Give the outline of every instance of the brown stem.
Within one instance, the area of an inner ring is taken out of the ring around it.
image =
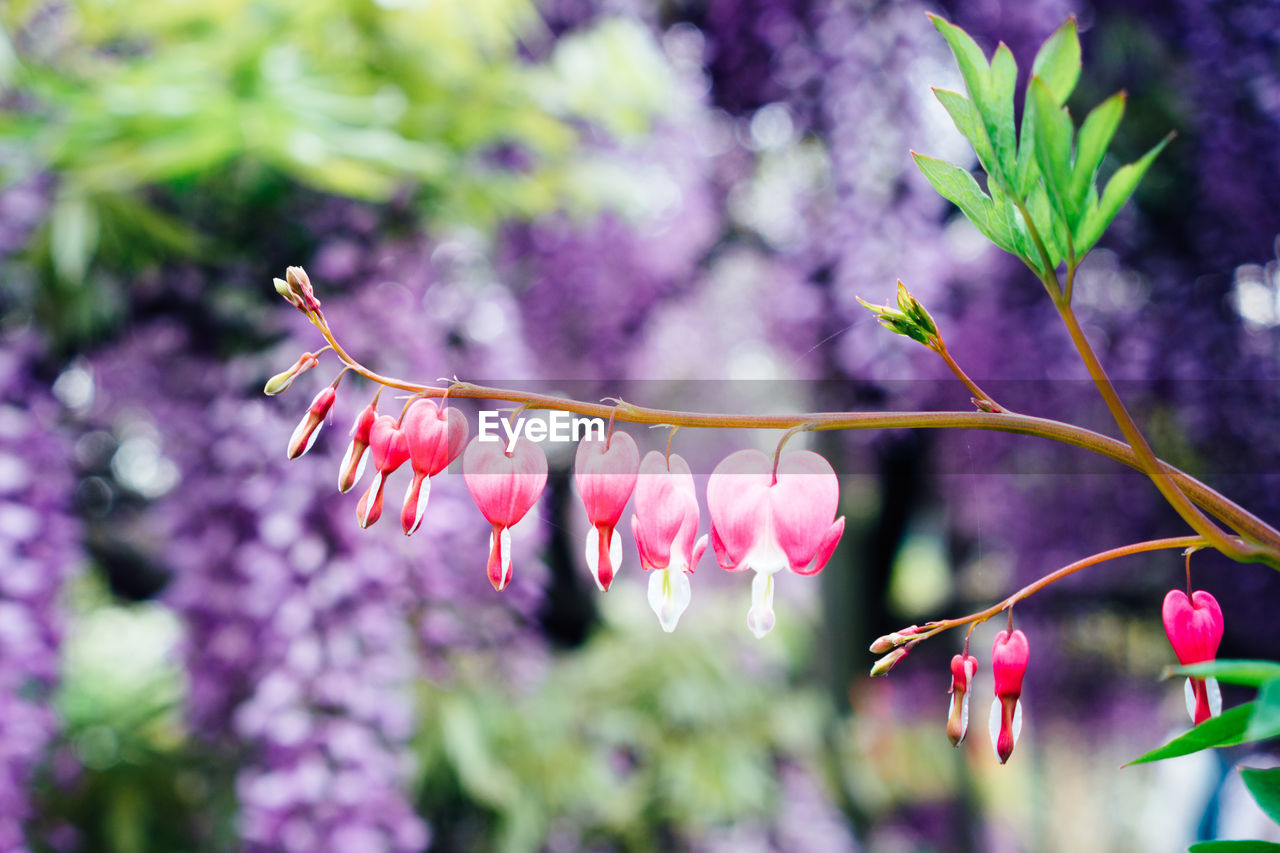
[[[936,345],[931,347],[944,361],[956,376],[966,387],[976,399],[985,403],[991,412],[1001,412],[1008,411],[977,385],[958,364],[950,354],[943,340],[939,336],[936,340]]]

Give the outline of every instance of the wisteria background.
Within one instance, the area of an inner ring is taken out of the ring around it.
[[[515,583],[498,595],[483,576],[487,529],[456,473],[438,477],[422,529],[406,539],[391,517],[363,532],[335,482],[349,424],[374,389],[344,381],[332,424],[302,461],[286,462],[284,444],[311,395],[332,377],[332,358],[277,399],[261,396],[262,382],[321,341],[268,284],[288,263],[305,265],[346,348],[380,371],[427,381],[451,376],[692,409],[740,404],[777,409],[966,408],[967,395],[923,349],[881,331],[854,297],[884,302],[899,277],[930,307],[959,361],[1009,407],[1111,429],[1037,282],[978,236],[914,171],[908,150],[973,162],[928,89],[962,85],[925,11],[950,15],[989,49],[1004,39],[1024,66],[1066,14],[1078,15],[1086,58],[1075,113],[1122,87],[1131,95],[1117,153],[1127,162],[1172,127],[1179,135],[1079,276],[1077,303],[1090,335],[1162,454],[1271,519],[1280,518],[1280,363],[1280,12],[1272,2],[867,2],[863,0],[710,0],[673,4],[563,0],[376,6],[353,0],[209,3],[14,3],[0,23],[0,850],[821,850],[1172,850],[1201,837],[1276,837],[1241,792],[1234,752],[1142,769],[1116,767],[1183,724],[1181,692],[1155,679],[1170,655],[1157,617],[1164,590],[1182,583],[1182,561],[1166,553],[1085,572],[1018,606],[1032,645],[1024,738],[1009,766],[998,768],[978,724],[959,752],[943,739],[947,661],[961,637],[925,644],[883,682],[866,679],[870,639],[915,621],[970,611],[1081,555],[1182,529],[1143,477],[1046,442],[991,434],[856,433],[810,440],[840,470],[847,535],[822,576],[780,585],[779,628],[762,643],[745,632],[746,587],[704,560],[678,633],[665,636],[647,609],[633,549],[611,593],[598,595],[580,556],[585,525],[563,452],[536,512],[516,529]],[[1280,657],[1275,572],[1200,555],[1194,575],[1227,612],[1223,656]],[[682,431],[675,441],[701,474],[729,450],[777,437]],[[984,625],[975,722],[990,690]]]

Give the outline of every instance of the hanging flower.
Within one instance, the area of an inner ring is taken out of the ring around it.
[[[369,449],[375,469],[375,477],[357,505],[357,516],[361,527],[366,528],[377,521],[381,516],[386,477],[407,461],[409,456],[408,444],[404,433],[391,415],[383,415],[376,418],[371,428]]]
[[[1203,590],[1194,591],[1189,598],[1183,591],[1175,589],[1168,592],[1163,602],[1162,617],[1166,633],[1180,663],[1185,666],[1210,661],[1215,658],[1224,630],[1224,620],[1220,606],[1213,595]],[[1221,713],[1221,694],[1216,678],[1188,678],[1186,685],[1186,698],[1187,710],[1195,725]]]
[[[586,560],[600,591],[607,591],[620,565],[622,556],[621,538],[616,531],[616,526],[635,487],[640,460],[636,443],[629,434],[620,431],[611,434],[606,440],[585,439],[579,443],[575,461],[575,480],[591,526],[586,538]]]
[[[1025,635],[1020,629],[1012,632],[1002,631],[994,639],[992,655],[992,667],[995,683],[995,698],[992,705],[989,720],[989,731],[996,754],[1001,764],[1007,762],[1020,735],[1022,724],[1022,710],[1020,699],[1023,678],[1029,659],[1029,645]]]
[[[773,575],[785,568],[802,575],[816,574],[826,565],[844,530],[844,517],[834,519],[838,504],[838,479],[827,460],[812,451],[796,451],[782,454],[775,469],[771,458],[755,449],[738,451],[719,462],[708,482],[707,500],[711,523],[710,540],[720,566],[731,571],[753,570],[756,574],[752,586],[752,605],[748,614],[748,627],[759,639],[769,632],[775,624],[773,608]]]
[[[331,410],[336,399],[336,379],[334,384],[325,387],[316,396],[291,436],[287,449],[287,457],[292,460],[298,458],[308,452],[317,439],[320,428]]]
[[[428,501],[430,490],[430,478],[442,471],[458,457],[466,446],[468,425],[464,415],[456,408],[438,406],[433,400],[421,398],[410,404],[401,421],[401,428],[406,437],[413,478],[406,492],[401,515],[402,527],[406,535],[411,535],[420,526]]]
[[[546,483],[548,469],[546,457],[539,445],[526,439],[516,439],[512,452],[506,453],[501,442],[483,440],[478,435],[467,447],[463,455],[463,469],[466,484],[478,508],[493,527],[487,568],[489,579],[496,590],[502,591],[512,578],[510,527],[519,522],[536,503]]]
[[[367,460],[365,452],[370,443],[372,426],[377,418],[377,397],[357,416],[350,433],[351,439],[340,467],[339,482],[338,486],[341,493],[347,493],[362,476]]]
[[[650,451],[641,462],[635,490],[635,509],[631,523],[642,569],[651,572],[648,588],[648,600],[665,632],[672,632],[691,599],[691,585],[687,574],[692,574],[707,546],[708,538],[705,534],[695,542],[700,516],[693,478],[687,462],[676,453],[667,458],[657,451]]]
[[[978,662],[975,656],[958,654],[953,656],[950,666],[952,677],[947,727],[947,735],[953,745],[958,747],[966,736],[969,720],[969,711],[970,695],[973,679],[978,669]]]

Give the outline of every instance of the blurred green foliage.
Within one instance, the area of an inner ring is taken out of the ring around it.
[[[218,228],[252,219],[258,234],[283,237],[299,212],[296,188],[375,202],[406,199],[425,221],[491,229],[498,221],[594,202],[579,171],[599,169],[582,142],[593,127],[619,137],[645,132],[665,104],[669,70],[651,35],[636,23],[607,19],[590,30],[553,43],[529,0],[472,0],[468,3],[256,0],[77,0],[59,9],[35,0],[18,0],[0,12],[0,185],[50,172],[57,183],[47,221],[36,241],[42,319],[57,332],[81,337],[121,310],[122,296],[114,281],[176,256],[223,261],[237,250],[237,232]],[[94,276],[95,267],[119,276]]]
[[[733,641],[740,631],[738,610],[704,600],[704,614],[677,635],[655,636],[649,629],[650,613],[615,606],[609,627],[571,657],[559,659],[531,693],[500,687],[485,666],[463,663],[457,682],[423,688],[424,721],[417,745],[423,775],[419,803],[443,849],[532,850],[560,829],[580,833],[563,841],[571,850],[599,845],[623,851],[657,851],[735,823],[756,819],[769,823],[781,798],[778,760],[800,761],[809,775],[816,772],[831,709],[819,692],[787,687],[808,655],[792,637],[746,650]]]

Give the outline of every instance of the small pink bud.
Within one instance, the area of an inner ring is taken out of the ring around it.
[[[898,632],[894,632],[877,638],[870,646],[869,651],[874,654],[884,654],[892,649],[909,641],[918,631],[918,626],[913,625]]]
[[[411,403],[402,420],[402,428],[407,438],[410,461],[414,476],[406,492],[401,514],[402,528],[406,535],[411,535],[420,526],[427,504],[430,491],[430,478],[444,470],[465,449],[468,432],[468,425],[464,415],[456,408],[448,407],[440,408],[433,400],[422,398]]]
[[[357,504],[357,517],[361,527],[366,528],[380,519],[386,477],[406,462],[409,456],[407,441],[403,432],[398,426],[395,418],[390,415],[383,415],[376,418],[370,430],[369,449],[375,469],[374,479]]]
[[[372,427],[377,417],[376,398],[357,417],[350,432],[351,440],[340,467],[339,482],[338,486],[341,493],[347,493],[362,476],[367,459],[365,452],[369,445]]]
[[[318,365],[318,360],[313,353],[308,352],[302,354],[294,365],[287,370],[273,376],[269,379],[264,388],[264,393],[269,396],[277,395],[288,389],[296,378]]]
[[[313,400],[303,418],[295,429],[288,444],[287,455],[288,459],[295,459],[305,454],[313,445],[318,436],[320,427],[332,408],[336,398],[336,387],[330,385],[321,390]]]
[[[875,662],[870,672],[870,677],[879,677],[887,675],[897,664],[909,654],[910,649],[906,647],[900,647],[891,651]]]
[[[463,455],[463,470],[466,484],[478,508],[493,527],[487,570],[491,584],[500,592],[510,581],[512,576],[510,527],[519,522],[536,503],[546,483],[548,467],[546,457],[540,446],[532,441],[517,439],[510,456],[505,452],[501,441],[482,441],[478,435],[467,447]]]
[[[992,655],[992,670],[995,682],[995,695],[989,719],[989,730],[994,748],[1001,764],[1007,762],[1020,735],[1022,724],[1022,712],[1020,698],[1022,682],[1029,659],[1029,645],[1025,635],[1021,630],[1001,631],[994,640]]]
[[[629,434],[618,431],[606,440],[586,439],[580,441],[575,460],[575,480],[591,526],[586,542],[586,560],[600,591],[607,591],[620,564],[622,555],[621,537],[616,533],[616,526],[635,488],[640,461],[637,445]]]
[[[969,719],[969,711],[970,693],[974,676],[979,668],[976,657],[957,654],[953,656],[950,666],[952,677],[947,727],[947,735],[953,746],[958,747],[966,736]]]
[[[316,312],[320,307],[320,301],[316,298],[308,276],[302,267],[291,266],[286,269],[286,280],[289,287],[300,303],[301,309],[307,312]]]
[[[1175,589],[1168,592],[1163,602],[1162,617],[1166,633],[1180,663],[1184,666],[1214,660],[1224,632],[1224,620],[1220,606],[1212,594],[1202,590],[1194,591],[1189,599],[1183,591]],[[1186,685],[1186,696],[1188,712],[1195,725],[1221,713],[1221,694],[1216,679],[1210,678],[1188,678]]]

